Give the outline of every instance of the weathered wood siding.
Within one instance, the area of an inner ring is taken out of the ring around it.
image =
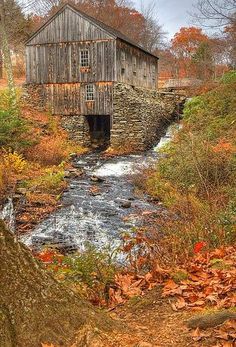
[[[113,111],[113,83],[108,83],[105,82],[101,83],[95,83],[95,101],[85,101],[85,96],[86,84],[82,83],[68,84],[50,84],[44,85],[49,105],[49,107],[53,114],[58,115],[111,115]]]
[[[141,50],[126,43],[120,40],[117,40],[116,51],[117,61],[116,65],[117,73],[117,81],[133,85],[150,89],[157,89],[158,79],[158,59],[151,55],[147,54]]]
[[[26,43],[26,66],[27,84],[39,86],[46,98],[52,113],[65,116],[76,115],[113,115],[113,86],[116,81],[152,89],[157,88],[157,59],[137,48],[120,40],[101,25],[67,5],[48,22]],[[79,53],[83,50],[89,52],[89,59],[88,66],[82,66]],[[94,88],[94,100],[88,102],[89,88],[86,98],[86,89],[88,84],[92,84]]]
[[[69,7],[65,7],[62,11],[52,18],[50,22],[46,24],[43,28],[32,37],[28,44],[33,45],[49,43],[86,41],[105,39],[114,39],[114,37],[108,33],[103,29],[97,25],[85,18],[73,9]]]
[[[92,82],[101,81],[115,81],[115,50],[116,44],[115,40],[100,40],[98,41],[65,43],[34,45],[30,45],[26,47],[27,83],[39,84],[58,83]],[[90,61],[90,65],[88,69],[85,69],[80,66],[80,51],[85,49],[89,51]]]

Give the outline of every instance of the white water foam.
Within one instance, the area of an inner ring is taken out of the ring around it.
[[[5,221],[7,225],[10,230],[10,231],[14,232],[15,230],[15,215],[13,201],[10,197],[8,200],[8,201],[3,208],[3,209],[0,213],[0,219],[4,220]]]

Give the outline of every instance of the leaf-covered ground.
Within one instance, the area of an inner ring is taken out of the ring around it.
[[[101,299],[100,306],[124,327],[106,337],[102,333],[101,342],[98,346],[157,347],[171,346],[182,347],[188,346],[229,347],[234,347],[236,342],[236,313],[234,309],[236,301],[236,247],[227,247],[208,252],[199,251],[193,258],[180,268],[176,269],[164,269],[159,267],[157,262],[153,266],[152,270],[144,274],[135,274],[131,271],[116,272],[113,282],[108,291],[108,301]],[[55,256],[51,253],[44,253],[38,257],[52,270],[61,275],[61,270],[70,271],[63,263],[63,256]],[[188,328],[187,320],[200,314],[200,327]],[[226,319],[219,321],[214,316],[219,312],[226,312]],[[202,317],[213,314],[208,322],[206,326]],[[94,293],[91,298],[94,300]]]

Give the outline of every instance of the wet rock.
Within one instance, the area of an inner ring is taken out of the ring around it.
[[[91,176],[91,178],[90,178],[92,182],[101,183],[105,181],[106,180],[102,178],[94,175],[95,176]]]
[[[148,198],[147,201],[152,203],[153,202],[160,202],[160,199],[156,197],[150,197],[152,198]]]
[[[46,246],[50,248],[58,250],[61,253],[65,254],[72,253],[78,250],[78,247],[74,240],[72,236],[68,235],[64,235],[63,233],[59,232],[54,232],[53,234],[49,235],[41,235],[33,236],[32,239],[32,246],[33,250],[37,252],[41,250],[44,246]]]
[[[78,155],[76,154],[78,153],[72,153],[68,156],[72,159],[76,159]]]
[[[13,202],[15,203],[19,201],[20,200],[25,199],[24,195],[20,194],[14,194],[12,198]]]
[[[96,196],[102,195],[101,194],[101,192],[99,191],[95,192],[90,192],[90,195],[95,197]]]
[[[83,175],[83,171],[84,170],[74,168],[70,169],[66,171],[65,172],[65,178],[77,178],[82,176]]]
[[[26,195],[27,191],[27,189],[25,188],[17,188],[16,193],[17,194],[22,195]]]
[[[120,207],[128,209],[129,207],[130,209],[132,205],[131,201],[122,201],[120,205]]]

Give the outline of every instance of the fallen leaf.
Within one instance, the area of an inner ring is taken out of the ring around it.
[[[176,308],[179,309],[184,309],[182,308],[186,307],[186,303],[183,297],[179,297],[181,298],[178,298],[177,302],[175,304]]]

